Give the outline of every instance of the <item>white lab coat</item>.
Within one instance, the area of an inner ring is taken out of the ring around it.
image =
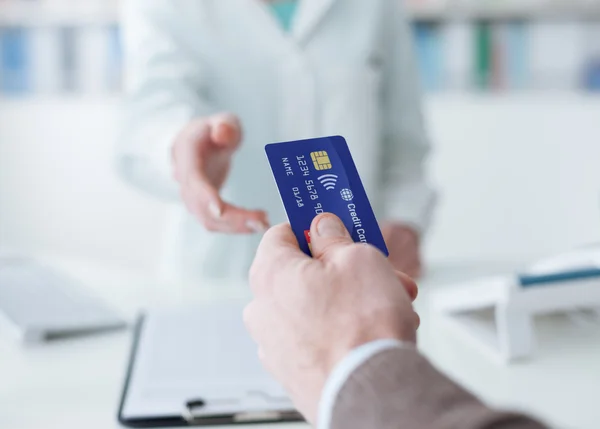
[[[225,111],[239,115],[244,128],[244,140],[223,193],[225,199],[244,207],[266,209],[273,224],[286,220],[264,153],[266,143],[340,134],[347,139],[371,201],[380,220],[397,220],[424,231],[429,221],[435,195],[425,181],[424,162],[430,148],[424,130],[410,31],[399,0],[301,0],[291,34],[284,31],[263,0],[128,0],[124,9],[128,99],[125,127],[119,151],[119,167],[123,175],[138,186],[163,198],[178,202],[178,191],[171,174],[170,147],[175,135],[190,119]],[[260,236],[234,236],[209,233],[179,203],[174,209],[164,256],[168,276],[183,279],[245,277],[259,241]]]

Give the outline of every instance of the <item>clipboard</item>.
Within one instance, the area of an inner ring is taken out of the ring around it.
[[[301,414],[297,412],[281,386],[263,369],[256,352],[256,348],[243,327],[242,312],[244,303],[227,301],[176,310],[153,310],[140,315],[135,326],[132,346],[118,412],[118,421],[125,426],[135,428],[205,426],[294,422],[304,421]]]

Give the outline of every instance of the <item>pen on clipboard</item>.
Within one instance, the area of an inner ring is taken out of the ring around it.
[[[244,423],[261,422],[298,420],[301,416],[298,412],[294,411],[290,412],[270,411],[251,411],[249,412],[242,412],[234,414],[232,418],[232,423]],[[206,401],[199,399],[187,401],[182,417],[188,422],[192,423],[205,416],[195,413],[207,405]]]

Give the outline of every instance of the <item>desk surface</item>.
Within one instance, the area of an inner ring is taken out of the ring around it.
[[[537,322],[538,350],[534,359],[509,367],[498,366],[450,333],[442,318],[429,313],[426,304],[427,293],[437,284],[471,278],[482,273],[497,272],[499,267],[508,265],[472,264],[461,266],[435,267],[429,277],[422,282],[421,295],[416,305],[424,321],[419,333],[421,350],[439,367],[487,401],[498,406],[522,409],[540,416],[559,428],[596,429],[600,420],[600,329],[577,326],[563,316],[545,318]],[[118,428],[116,415],[131,338],[130,331],[59,341],[48,344],[24,347],[0,337],[0,425],[3,429],[54,428],[69,429],[73,428],[104,429]],[[132,318],[139,308],[154,305],[174,305],[192,299],[205,300],[217,297],[246,297],[249,292],[239,285],[197,285],[179,288],[163,285],[127,270],[71,259],[55,259],[52,264],[84,282]],[[305,425],[285,425],[291,428]]]

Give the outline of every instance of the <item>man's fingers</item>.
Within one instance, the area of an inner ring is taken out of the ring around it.
[[[250,270],[250,285],[255,295],[258,295],[273,287],[279,287],[286,282],[290,275],[296,275],[293,266],[297,264],[311,262],[310,258],[300,250],[297,240],[289,224],[280,224],[268,230],[265,234],[257,250],[255,259]]]
[[[234,115],[225,113],[227,114],[220,114],[212,116],[208,120],[211,130],[211,138],[213,142],[225,148],[236,149],[240,144],[242,137],[242,129],[238,118]]]
[[[243,318],[246,329],[254,341],[257,345],[257,356],[266,370],[272,373],[273,369],[264,348],[266,348],[273,352],[272,341],[277,341],[277,338],[271,334],[273,330],[273,325],[278,322],[274,320],[273,307],[260,300],[255,300],[246,306],[243,313]]]
[[[414,312],[415,326],[417,331],[420,327],[421,323],[421,319],[418,313]]]
[[[330,213],[326,213],[316,217],[313,221],[311,227],[311,237],[312,253],[314,258],[319,259],[323,258],[333,250],[337,248],[344,247],[353,244],[353,241],[343,222],[336,216]]]
[[[289,224],[285,223],[286,224],[280,224],[273,227],[266,233],[257,251],[257,257],[263,256],[270,257],[279,252],[288,252],[297,253],[303,255],[303,254],[299,248],[297,240]]]
[[[400,281],[407,292],[412,301],[415,301],[418,295],[418,286],[414,280],[410,277],[404,273],[396,270],[396,275]]]
[[[420,279],[422,276],[422,268],[421,263],[417,262],[408,269],[407,272],[412,278],[416,279]]]
[[[247,330],[251,337],[256,341],[257,328],[258,320],[261,315],[260,311],[257,311],[258,304],[257,301],[252,301],[244,308],[243,315],[243,320]]]

